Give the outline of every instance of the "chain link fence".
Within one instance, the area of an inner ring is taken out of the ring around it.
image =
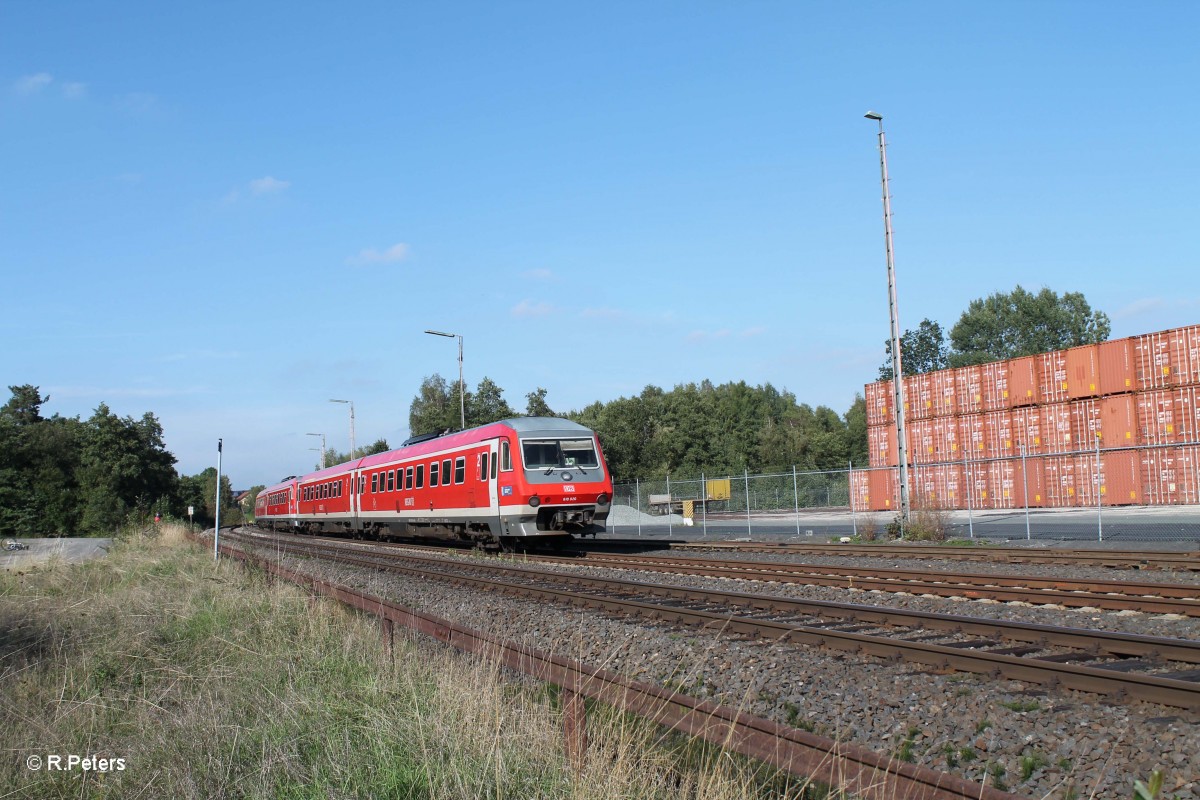
[[[1060,454],[919,464],[909,468],[910,514],[906,522],[898,515],[898,471],[894,467],[670,478],[617,483],[607,527],[609,534],[625,536],[672,536],[678,538],[776,538],[793,541],[840,539],[872,540],[898,536],[939,540],[1059,540],[1075,542],[1200,542],[1199,457],[1193,461],[1176,448],[1113,448]],[[880,491],[889,497],[889,507],[879,511]]]

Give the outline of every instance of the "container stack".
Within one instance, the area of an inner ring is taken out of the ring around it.
[[[1200,503],[1200,325],[986,364],[946,370],[903,378],[911,505],[945,509],[993,509],[1111,505],[1155,505]],[[865,385],[870,469],[851,476],[852,495],[857,509],[889,510],[898,508],[899,484],[893,389],[891,380]]]

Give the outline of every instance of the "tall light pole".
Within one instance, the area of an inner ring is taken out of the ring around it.
[[[320,437],[321,441],[320,454],[321,452],[321,467],[323,470],[326,466],[326,442],[324,433],[308,433],[305,435]]]
[[[910,507],[903,385],[903,375],[894,262],[893,237],[891,219],[889,184],[886,156],[886,144],[881,114],[871,111],[865,114],[865,118],[877,121],[879,125],[878,142],[881,160],[881,175],[889,306],[891,333],[891,343],[895,413],[900,485],[900,511],[902,522],[908,521]]]
[[[215,508],[214,537],[214,561],[218,560],[219,556],[219,541],[221,498],[221,483],[222,461],[223,439],[218,439],[218,457],[216,487]]]
[[[349,405],[350,415],[350,458],[352,461],[355,457],[355,417],[354,404],[352,400],[330,399],[329,402],[347,404]]]
[[[460,427],[465,430],[465,385],[463,377],[463,336],[458,334],[429,330],[423,331],[428,334],[450,338],[457,338],[458,342],[458,358],[460,377]]]

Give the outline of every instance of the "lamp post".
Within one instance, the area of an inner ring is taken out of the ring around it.
[[[326,466],[326,442],[324,433],[307,433],[308,436],[320,437],[321,441],[320,454],[321,452],[321,467],[323,470]]]
[[[865,118],[877,121],[879,125],[878,139],[881,161],[882,200],[885,231],[885,241],[890,321],[894,395],[900,490],[900,511],[902,524],[907,522],[909,515],[909,485],[904,413],[903,378],[897,296],[895,279],[894,256],[888,175],[886,157],[886,144],[881,114],[870,111],[865,114]]]
[[[463,375],[463,336],[458,334],[429,330],[423,331],[427,334],[450,338],[457,338],[458,344],[458,358],[460,377],[460,427],[465,430],[465,385]]]
[[[354,404],[352,400],[330,399],[329,402],[347,404],[349,405],[350,415],[350,460],[355,459],[355,417]]]

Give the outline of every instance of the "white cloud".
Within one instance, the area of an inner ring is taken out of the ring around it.
[[[1158,297],[1152,298],[1144,298],[1138,299],[1115,311],[1112,316],[1115,319],[1120,319],[1138,316],[1148,313],[1162,311],[1168,306],[1168,302],[1164,298]]]
[[[79,82],[67,82],[62,85],[62,93],[65,98],[70,99],[78,99],[83,97],[86,93],[86,84]]]
[[[157,97],[151,93],[139,92],[127,93],[119,99],[119,105],[126,110],[137,112],[145,112],[150,110],[157,104]]]
[[[768,329],[764,326],[753,326],[742,331],[739,335],[742,338],[749,338],[765,334]]]
[[[603,307],[597,308],[589,308],[583,310],[582,315],[585,318],[602,319],[619,319],[625,316],[625,312],[618,309]]]
[[[279,192],[287,189],[290,185],[289,181],[280,180],[270,176],[266,176],[262,178],[251,180],[249,183],[250,192],[255,195],[259,195]]]
[[[517,317],[540,317],[548,315],[554,311],[554,307],[547,303],[543,302],[534,302],[528,299],[524,299],[511,309],[512,316]]]
[[[51,84],[53,80],[52,76],[48,73],[43,72],[21,77],[14,83],[13,88],[18,94],[27,95],[35,94],[41,91]]]
[[[381,251],[374,248],[363,249],[358,255],[346,259],[347,265],[364,265],[394,263],[404,260],[409,255],[409,246],[404,243],[398,243]]]
[[[549,269],[540,268],[528,270],[522,273],[522,277],[535,280],[553,280],[557,277],[553,271]]]

